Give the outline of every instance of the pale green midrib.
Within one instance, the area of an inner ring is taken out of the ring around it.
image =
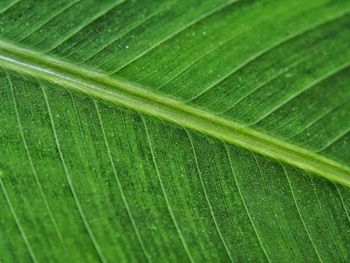
[[[152,92],[132,83],[116,79],[81,68],[16,46],[0,40],[0,63],[3,67],[31,75],[37,78],[65,86],[77,91],[115,103],[155,117],[167,120],[176,123],[181,126],[193,129],[229,143],[237,145],[274,159],[279,160],[346,186],[350,188],[350,168],[314,152],[283,141],[245,126],[214,115]]]

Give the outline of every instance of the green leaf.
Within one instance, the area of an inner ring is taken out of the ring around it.
[[[74,1],[25,0],[21,1],[0,1],[0,132],[0,262],[231,262],[269,261],[274,262],[347,262],[350,258],[350,136],[350,4],[348,0],[280,1],[170,0],[100,1],[94,0]]]

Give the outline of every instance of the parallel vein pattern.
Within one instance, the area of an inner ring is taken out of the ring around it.
[[[8,71],[0,71],[0,199],[0,262],[270,262],[346,262],[350,260],[350,189],[313,176],[317,174],[339,183],[350,186],[350,76],[350,5],[348,0],[281,1],[261,0],[187,0],[54,1],[6,0],[0,2],[0,66]]]

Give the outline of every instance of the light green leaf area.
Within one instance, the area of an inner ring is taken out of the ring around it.
[[[350,258],[350,31],[350,2],[346,0],[281,1],[173,0],[77,1],[65,0],[15,1],[7,0],[0,3],[0,262],[287,262],[348,262]]]

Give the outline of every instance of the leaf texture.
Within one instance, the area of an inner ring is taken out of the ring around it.
[[[216,262],[347,262],[350,257],[350,194],[349,189],[314,176],[326,170],[319,161],[312,165],[317,171],[305,167],[306,156],[286,160],[284,151],[272,155],[266,154],[268,148],[260,147],[256,138],[251,136],[248,146],[226,139],[232,136],[232,131],[245,134],[248,130],[301,150],[340,167],[345,182],[349,182],[350,146],[349,70],[350,6],[348,1],[226,1],[222,0],[192,1],[44,1],[3,1],[0,5],[0,113],[0,172],[1,202],[0,260],[4,262],[199,262],[203,261]],[[209,117],[202,128],[176,120],[175,107],[184,107]],[[209,133],[211,119],[216,124],[220,119],[235,126],[223,136]],[[145,103],[129,103],[135,94],[139,97],[151,98],[152,112],[144,111]],[[173,103],[167,118],[163,116],[155,98]],[[87,89],[86,80],[92,81],[100,90],[94,93]],[[123,96],[117,101],[101,95],[103,91]],[[119,87],[124,85],[130,88],[128,92]]]

